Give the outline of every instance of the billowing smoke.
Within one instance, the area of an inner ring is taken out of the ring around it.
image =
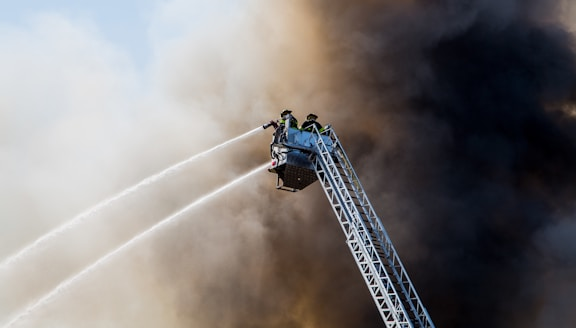
[[[574,254],[570,239],[573,227],[576,168],[575,129],[573,113],[576,72],[574,40],[563,20],[564,3],[549,1],[314,1],[301,12],[314,18],[306,31],[318,32],[322,57],[315,63],[314,72],[320,74],[310,92],[308,83],[294,89],[289,84],[310,72],[305,66],[284,76],[287,85],[278,93],[302,115],[312,110],[335,125],[396,245],[437,327],[528,327],[569,326],[574,320],[570,294],[574,287]],[[222,263],[220,280],[208,275],[202,280],[195,280],[193,272],[181,273],[180,283],[193,279],[199,291],[183,290],[179,293],[185,315],[193,323],[215,324],[227,327],[319,327],[382,326],[321,193],[313,188],[300,195],[274,195],[257,197],[266,204],[250,204],[263,228],[256,252],[240,246],[229,251],[232,257],[247,253],[239,263]],[[296,38],[288,49],[300,48],[303,36],[293,31]],[[205,302],[214,302],[209,311],[197,312]],[[257,283],[252,279],[254,267],[260,266]]]
[[[276,117],[282,107],[305,108],[311,103],[320,109],[332,93],[319,88],[325,79],[321,32],[311,15],[298,4],[226,3],[212,12],[208,1],[159,3],[151,29],[153,57],[145,74],[136,74],[128,58],[100,35],[95,27],[57,14],[37,15],[19,26],[0,29],[5,47],[0,61],[7,74],[1,80],[6,96],[2,97],[3,134],[9,137],[2,144],[5,204],[2,209],[2,252],[4,257],[35,238],[109,195],[169,165]],[[323,322],[356,322],[347,312],[325,319],[334,309],[320,305],[327,297],[338,303],[341,289],[361,291],[368,312],[375,310],[360,279],[349,285],[333,264],[344,263],[347,271],[356,274],[353,262],[346,252],[341,235],[318,189],[315,196],[276,194],[273,175],[262,175],[191,214],[188,219],[114,259],[27,317],[24,326],[136,326],[143,327],[176,326],[224,327],[259,326],[300,326]],[[0,322],[4,323],[20,309],[123,242],[211,189],[268,159],[269,131],[212,156],[109,208],[90,221],[57,238],[51,244],[0,274]],[[306,204],[314,196],[324,208],[321,212]],[[317,218],[329,229],[312,239],[307,233],[324,230]],[[327,286],[344,285],[326,295]],[[331,243],[340,244],[340,251],[335,253]],[[324,257],[309,256],[317,253],[331,255]]]
[[[293,1],[285,4],[254,0],[221,8],[201,19],[188,19],[205,2],[167,2],[162,5],[158,25],[152,28],[155,50],[149,87],[154,92],[117,121],[112,150],[98,157],[101,171],[82,183],[101,186],[101,192],[83,193],[62,192],[77,205],[115,188],[102,182],[112,174],[120,185],[169,163],[277,116],[281,108],[290,107],[301,120],[309,111],[319,114],[321,123],[333,123],[372,201],[385,224],[427,309],[438,327],[569,327],[573,322],[576,251],[572,238],[575,228],[576,129],[575,122],[576,60],[573,37],[569,32],[566,2],[541,0],[425,1],[357,1],[335,0]],[[318,183],[297,194],[275,192],[273,175],[264,175],[191,213],[189,218],[166,230],[94,274],[29,321],[33,325],[83,326],[266,327],[381,327],[382,322],[344,242],[344,238]],[[119,206],[104,227],[89,232],[119,242],[218,184],[267,159],[268,138],[259,138],[203,162],[162,185]],[[42,145],[57,150],[68,137],[61,128],[85,131],[80,124],[63,124],[78,115],[62,115]],[[110,99],[80,92],[72,108],[103,115],[102,122],[115,115],[87,108],[92,99]],[[57,182],[39,183],[34,195],[45,195]],[[70,262],[88,264],[76,248],[69,251]],[[93,248],[93,238],[71,240]],[[100,253],[116,244],[99,240]],[[47,211],[40,201],[27,210]],[[48,208],[54,216],[75,212]],[[68,175],[85,177],[79,169],[67,170]],[[76,163],[78,158],[65,149],[61,152]],[[55,207],[61,197],[52,196],[48,204]],[[78,268],[61,259],[55,264]],[[96,130],[107,124],[90,121]],[[15,300],[3,295],[3,305]],[[116,106],[132,101],[120,99]],[[49,162],[61,170],[59,161]]]
[[[576,138],[573,112],[576,87],[576,59],[573,37],[560,20],[565,4],[558,1],[388,1],[379,2],[320,1],[318,13],[323,15],[336,59],[335,66],[349,92],[341,99],[345,111],[359,118],[352,123],[348,146],[355,159],[362,159],[362,153],[369,154],[361,163],[365,166],[373,197],[381,193],[380,212],[386,221],[392,219],[392,238],[397,240],[410,272],[438,327],[527,327],[570,326],[575,316],[567,309],[575,307],[564,288],[575,285],[573,247],[565,236],[573,232],[576,167]]]

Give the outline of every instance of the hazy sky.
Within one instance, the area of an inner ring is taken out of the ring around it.
[[[57,15],[78,24],[92,26],[96,33],[101,34],[104,38],[118,47],[128,52],[137,63],[143,64],[148,58],[150,51],[148,32],[155,8],[159,5],[159,1],[123,1],[119,2],[111,1],[70,1],[66,0],[50,1],[36,1],[27,0],[23,1],[1,1],[0,6],[0,21],[3,26],[11,26],[19,28],[25,28],[40,15]]]
[[[232,10],[238,9],[242,2],[237,0],[225,0],[216,2],[199,0],[192,1],[144,0],[140,1],[130,0],[120,2],[107,0],[99,1],[80,1],[64,0],[42,1],[25,0],[21,1],[12,1],[2,0],[0,4],[0,25],[4,28],[28,29],[41,16],[49,15],[56,16],[75,25],[87,28],[122,51],[126,52],[137,65],[141,69],[149,63],[153,51],[152,47],[154,42],[161,42],[178,36],[194,28],[200,28],[203,21]]]

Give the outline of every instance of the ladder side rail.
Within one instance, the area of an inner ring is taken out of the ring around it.
[[[404,328],[399,326],[394,314],[393,308],[389,303],[385,294],[380,291],[374,284],[376,280],[366,272],[368,265],[366,262],[366,257],[363,253],[357,242],[353,242],[359,238],[355,235],[352,225],[348,219],[349,214],[345,212],[346,207],[341,205],[341,201],[338,197],[338,193],[332,188],[333,181],[330,181],[330,175],[319,165],[316,159],[314,164],[320,166],[317,170],[318,177],[323,186],[328,199],[339,221],[347,240],[347,244],[356,260],[358,266],[373,298],[376,301],[378,309],[384,321],[387,328]]]
[[[334,131],[332,131],[333,139],[335,146],[338,150],[338,156],[339,154],[344,165],[343,168],[346,175],[353,183],[352,185],[360,200],[361,205],[364,210],[366,215],[370,221],[373,229],[383,230],[384,233],[387,237],[387,234],[383,224],[376,214],[365,192],[357,175],[354,170],[350,161],[339,140]],[[382,239],[381,242],[385,242]],[[383,229],[378,229],[381,227]]]
[[[370,227],[374,230],[378,230],[377,221],[377,217],[375,213],[371,207],[368,199],[362,187],[360,182],[353,169],[346,155],[339,142],[337,142],[335,147],[338,151],[338,155],[340,156],[341,167],[343,172],[349,181],[349,184],[352,189],[348,190],[354,193],[355,197],[358,201],[357,206],[362,210],[361,213]],[[384,245],[384,240],[380,239],[380,243]]]
[[[357,197],[361,199],[359,205],[368,221],[369,225],[376,231],[377,238],[382,246],[393,273],[402,290],[401,291],[421,327],[435,328],[428,313],[420,299],[402,263],[382,222],[374,210],[347,155],[340,143],[338,138],[333,129],[330,134],[333,143],[333,147],[338,150],[337,152],[344,165],[342,167]]]
[[[356,198],[361,200],[359,204],[355,204],[357,209],[363,210],[358,214],[363,214],[363,225],[365,229],[369,226],[368,231],[372,233],[379,230],[376,222],[378,218],[373,210],[371,210],[369,201],[354,170],[343,149],[337,137],[334,132],[332,138],[334,147],[340,161],[345,163],[341,165],[344,174],[350,183],[351,189],[347,190],[354,192]],[[422,327],[423,325],[418,315],[414,305],[410,300],[409,293],[404,285],[400,283],[401,279],[390,260],[390,257],[387,251],[384,257],[388,263],[385,264],[375,245],[369,251],[376,250],[373,260],[378,262],[391,270],[391,281],[396,283],[395,292],[397,288],[401,289],[396,292],[402,292],[398,296],[405,311],[410,310],[413,314],[411,322],[420,325],[417,327]],[[383,245],[385,240],[381,233],[377,232],[376,234],[366,234],[365,239],[370,239],[370,244]],[[392,246],[390,239],[388,239],[389,245]],[[380,246],[379,249],[387,249]],[[407,315],[409,313],[403,312]],[[413,320],[418,322],[413,322]]]
[[[335,182],[330,180],[331,174],[320,167],[317,171],[319,179],[322,184],[335,213],[337,216],[346,237],[347,243],[353,255],[372,296],[385,323],[388,328],[412,328],[408,320],[399,319],[396,308],[402,304],[398,301],[394,302],[391,298],[396,293],[388,289],[393,288],[393,284],[389,277],[382,278],[381,275],[387,274],[381,265],[381,270],[376,270],[371,260],[371,256],[366,254],[361,242],[361,238],[358,234],[358,230],[354,228],[354,223],[350,219],[351,215],[337,191],[333,186]],[[315,159],[316,165],[321,167],[321,160]],[[399,300],[396,295],[395,299]],[[404,314],[402,317],[407,318]],[[385,282],[382,282],[383,278]]]
[[[369,203],[367,196],[364,191],[362,187],[359,179],[355,173],[353,169],[352,165],[337,136],[335,132],[331,130],[330,136],[339,154],[343,160],[341,164],[344,164],[343,169],[346,175],[350,181],[351,185],[358,196],[361,205],[363,206]]]
[[[353,198],[359,202],[358,206],[359,205],[363,207],[368,204],[368,200],[362,188],[357,176],[351,175],[349,171],[354,172],[352,168],[351,164],[341,146],[337,136],[331,128],[328,135],[333,143],[333,148],[337,148],[339,150],[343,152],[343,156],[346,160],[345,163],[346,167],[344,171],[345,175],[346,175],[348,184],[353,188],[354,194],[357,197]],[[316,138],[314,143],[322,137],[316,126],[313,126],[312,136]]]
[[[399,294],[396,292],[395,287],[374,245],[368,229],[358,210],[357,205],[351,200],[353,199],[345,185],[328,148],[320,136],[316,142],[318,154],[315,159],[317,161],[316,166],[321,166],[318,171],[328,172],[332,178],[330,182],[333,184],[330,190],[339,193],[339,199],[344,207],[348,208],[347,214],[351,223],[350,227],[354,229],[354,234],[356,239],[349,239],[349,245],[363,274],[366,278],[369,286],[372,284],[375,276],[379,277],[380,288],[381,290],[374,295],[374,290],[371,288],[377,304],[379,303],[377,296],[384,291],[391,304],[395,309],[398,323],[405,327],[412,326],[401,298]],[[356,250],[356,243],[359,245],[363,255],[359,256]],[[371,273],[367,273],[367,268],[370,268]],[[358,240],[363,241],[358,244]]]
[[[414,315],[414,319],[418,321],[419,327],[425,327],[430,328],[434,327],[430,317],[423,305],[392,243],[392,242],[383,225],[373,208],[365,193],[363,193],[365,197],[365,204],[362,208],[369,220],[372,227],[376,229],[376,234],[379,241],[384,246],[383,250],[390,264],[394,276],[399,285],[407,303]],[[350,174],[354,176],[354,180],[358,182],[358,186],[362,189],[361,184],[351,164],[344,166],[350,169]],[[344,149],[339,145],[341,152],[338,154],[343,156],[343,160],[349,162]]]
[[[385,254],[384,254],[394,277],[400,288],[407,305],[414,315],[414,319],[417,320],[420,327],[424,326],[420,314],[420,307],[418,301],[415,305],[413,301],[415,289],[408,284],[409,278],[394,248],[393,244],[386,231],[381,221],[373,209],[361,185],[360,181],[355,172],[344,150],[336,137],[334,138],[336,141],[335,147],[340,158],[343,163],[342,168],[346,176],[353,182],[352,185],[353,190],[362,200],[359,205],[370,227],[375,230],[375,236]]]
[[[348,236],[350,232],[350,224],[345,213],[345,207],[341,206],[341,201],[337,198],[338,194],[334,191],[332,187],[332,183],[330,180],[330,175],[325,172],[323,168],[320,168],[316,170],[319,179],[327,196],[328,200],[332,207],[337,217],[346,236]]]
[[[383,249],[395,277],[400,286],[405,298],[420,327],[430,328],[434,327],[430,317],[422,303],[403,265],[383,224],[377,215],[372,206],[365,193],[362,194],[365,196],[365,204],[362,209],[370,221],[370,225],[375,229],[378,240],[384,247]],[[350,173],[358,183],[358,185],[361,189],[361,183],[351,165],[351,164],[344,166],[350,169]],[[345,152],[339,144],[340,151],[339,155],[343,155],[343,160],[349,162]]]

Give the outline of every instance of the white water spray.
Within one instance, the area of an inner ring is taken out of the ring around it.
[[[164,170],[143,180],[135,185],[126,189],[112,197],[101,202],[76,216],[66,223],[50,231],[16,253],[3,260],[0,264],[0,269],[6,269],[11,265],[24,257],[38,247],[69,229],[82,222],[118,200],[133,193],[143,187],[153,183],[181,169],[187,165],[200,158],[204,157],[213,152],[251,135],[262,129],[262,127],[258,127],[241,135],[231,139],[201,153],[195,155]]]
[[[131,239],[84,269],[75,275],[64,281],[57,286],[50,292],[27,307],[2,327],[7,328],[12,326],[17,322],[28,316],[37,309],[51,301],[72,285],[116,255],[127,249],[139,241],[151,235],[158,230],[173,222],[192,209],[211,199],[237,184],[268,167],[268,162],[221,187],[203,196],[177,212],[159,222],[150,228],[142,232]]]

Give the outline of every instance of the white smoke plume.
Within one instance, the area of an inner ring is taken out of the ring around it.
[[[37,13],[20,24],[0,24],[0,125],[0,168],[3,183],[0,211],[0,256],[5,257],[92,205],[155,172],[276,117],[283,107],[317,112],[327,97],[319,88],[323,81],[319,32],[300,4],[270,4],[259,1],[230,1],[220,6],[207,1],[158,1],[148,21],[150,57],[143,70],[123,47],[108,40],[96,22],[55,11]],[[261,176],[194,214],[179,228],[159,235],[156,241],[114,260],[23,321],[23,326],[100,327],[216,326],[238,327],[254,320],[254,325],[304,320],[300,314],[271,315],[284,308],[284,301],[273,302],[266,298],[268,285],[260,281],[268,278],[276,260],[265,247],[266,223],[275,212],[267,210],[275,201],[265,194],[273,192],[274,176]],[[268,131],[205,160],[160,184],[109,208],[89,222],[68,232],[51,244],[0,274],[0,324],[25,306],[124,241],[213,188],[267,159]],[[245,309],[230,308],[222,313],[218,303],[224,298],[232,300],[230,306],[240,306],[243,297],[252,298]],[[258,312],[265,313],[261,319],[247,319]],[[252,278],[240,287],[238,277]],[[302,201],[302,196],[292,196],[286,200]],[[283,218],[292,218],[288,207]]]

